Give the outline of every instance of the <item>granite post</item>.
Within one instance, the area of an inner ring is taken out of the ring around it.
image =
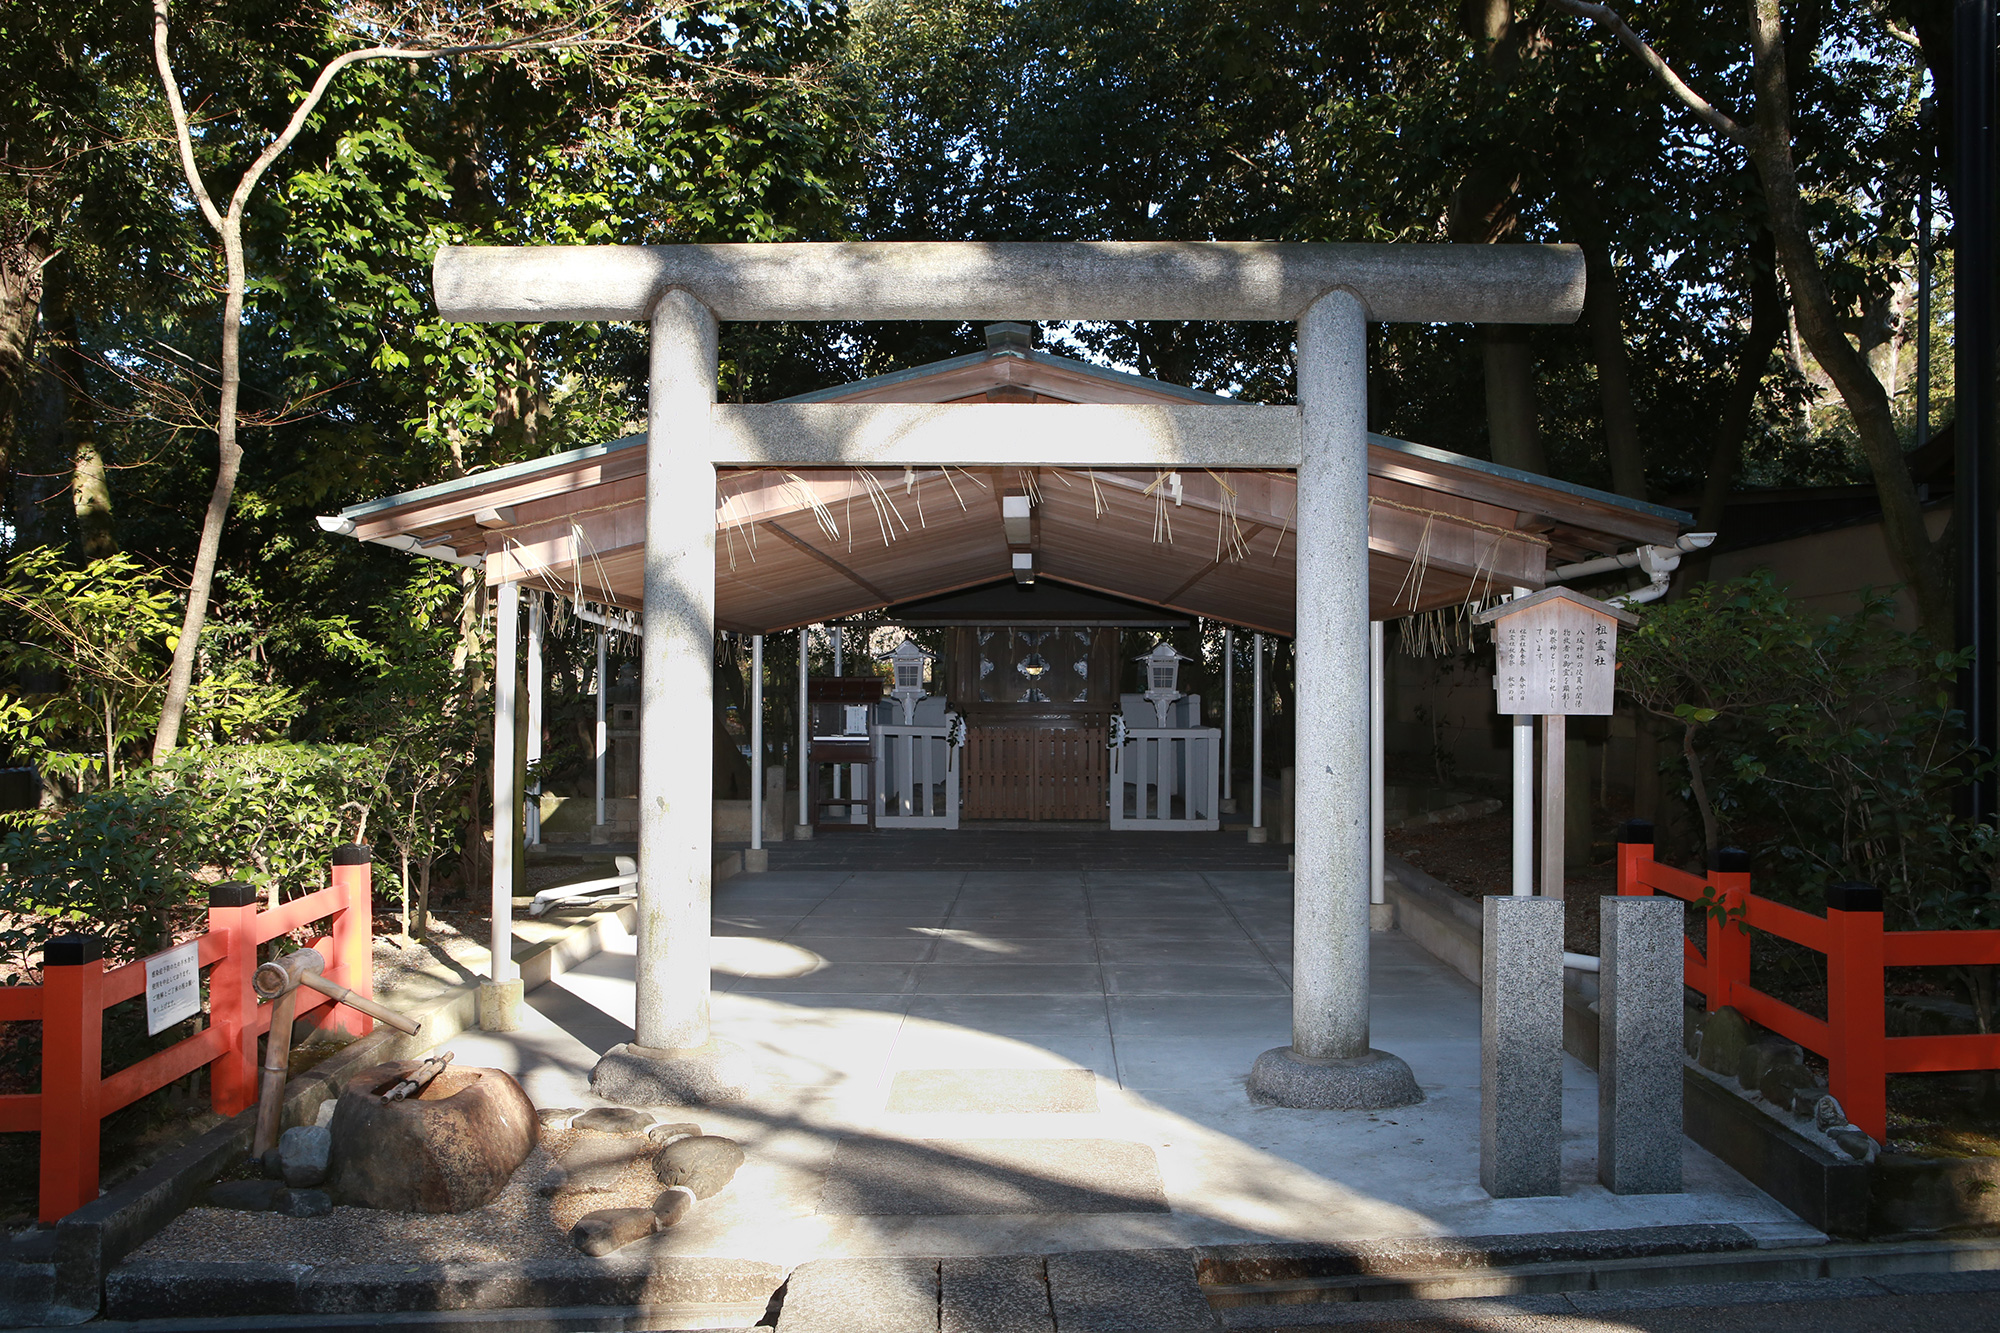
[[[1683,907],[1679,900],[1662,896],[1610,896],[1600,899],[1599,1181],[1617,1194],[1679,1193],[1682,1189]]]
[[[1561,1194],[1562,1088],[1563,903],[1558,899],[1488,895],[1483,900],[1480,1158],[1480,1185],[1495,1199]]]
[[[1373,1109],[1413,1104],[1423,1096],[1405,1062],[1369,1046],[1370,853],[1368,491],[1366,423],[1367,308],[1353,292],[1337,288],[1311,303],[1298,323],[1298,393],[1302,425],[1302,454],[1298,472],[1296,695],[1297,808],[1305,813],[1296,830],[1293,1042],[1259,1055],[1247,1084],[1254,1098],[1278,1105],[1311,1109]]]
[[[489,976],[478,988],[476,1005],[479,1027],[487,1032],[516,1030],[525,987],[513,959],[514,846],[524,807],[516,783],[516,695],[519,628],[520,584],[509,580],[494,588],[496,612],[496,660],[494,678],[493,829],[490,893]]]
[[[714,656],[714,472],[705,445],[717,378],[717,322],[712,312],[684,290],[668,289],[652,309],[646,490],[644,629],[641,657],[640,774],[635,1040],[608,1050],[591,1073],[592,1090],[605,1100],[646,1105],[686,1105],[739,1100],[748,1089],[748,1060],[739,1050],[711,1038],[709,977],[712,838],[712,773],[705,749],[691,760],[686,751],[687,718],[707,719],[712,711]]]

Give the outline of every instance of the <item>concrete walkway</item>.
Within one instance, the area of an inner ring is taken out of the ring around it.
[[[751,1103],[690,1117],[745,1144],[750,1158],[733,1186],[647,1245],[657,1253],[765,1258],[787,1264],[836,1255],[972,1255],[1281,1240],[1329,1241],[1618,1229],[1686,1223],[1738,1223],[1771,1246],[1823,1239],[1702,1149],[1686,1144],[1686,1194],[1619,1198],[1595,1184],[1595,1076],[1566,1060],[1564,1196],[1495,1202],[1477,1184],[1479,994],[1472,986],[1396,932],[1373,936],[1374,1043],[1408,1059],[1427,1095],[1424,1105],[1382,1113],[1301,1112],[1252,1104],[1242,1082],[1256,1054],[1289,1039],[1290,877],[1281,871],[969,870],[777,871],[727,880],[715,891],[715,1031],[749,1049],[770,1083]],[[531,995],[521,1032],[453,1038],[458,1063],[509,1069],[541,1107],[593,1106],[586,1077],[599,1052],[631,1037],[633,952],[628,937]]]

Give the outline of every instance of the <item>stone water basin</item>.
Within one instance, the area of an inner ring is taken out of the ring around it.
[[[513,1078],[499,1069],[450,1066],[413,1098],[385,1103],[380,1095],[420,1066],[418,1061],[396,1061],[373,1066],[356,1074],[341,1091],[331,1123],[332,1151],[326,1188],[336,1203],[413,1213],[458,1213],[481,1207],[497,1196],[539,1141],[536,1111]]]

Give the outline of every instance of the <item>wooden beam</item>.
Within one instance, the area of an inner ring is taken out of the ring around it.
[[[1166,596],[1164,600],[1170,603],[1181,596],[1223,564],[1223,560],[1217,559],[1211,561]],[[1262,524],[1252,523],[1242,533],[1241,540],[1246,544],[1265,528]]]
[[[868,592],[884,606],[894,601],[878,587],[832,557],[784,528],[774,521],[766,520],[764,526],[811,557],[821,562]]]

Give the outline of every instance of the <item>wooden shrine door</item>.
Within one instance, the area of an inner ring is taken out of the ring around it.
[[[962,819],[1053,820],[1108,820],[1108,728],[1103,725],[1002,725],[971,725],[963,755],[961,811]]]

